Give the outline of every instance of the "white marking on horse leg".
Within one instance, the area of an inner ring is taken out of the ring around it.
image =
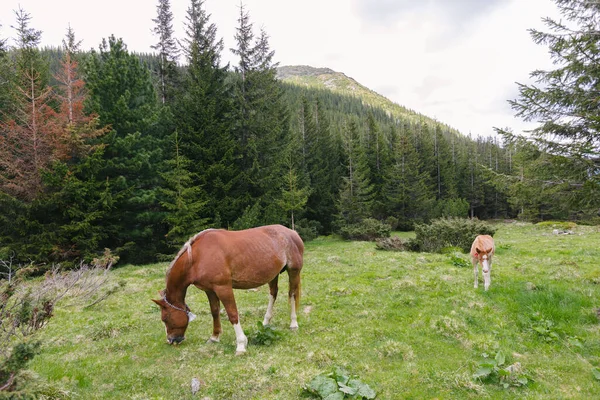
[[[474,288],[478,288],[478,267],[477,263],[475,263],[473,264],[474,268]]]
[[[241,325],[238,321],[238,323],[233,325],[235,331],[236,337],[236,355],[240,355],[245,353],[248,340],[242,329]]]
[[[487,255],[486,257],[485,255],[482,262],[482,270],[484,278],[484,287],[486,291],[487,291],[490,285],[490,266]]]
[[[273,308],[275,300],[275,296],[274,298],[270,293],[269,295],[269,302],[265,316],[263,321],[263,325],[268,325],[270,322],[272,318],[273,314]]]
[[[294,329],[292,330],[298,329],[298,324],[297,319],[296,308],[295,297],[293,294],[290,299],[291,311],[291,320],[290,329]]]

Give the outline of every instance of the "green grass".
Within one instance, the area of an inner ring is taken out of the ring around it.
[[[139,266],[127,266],[114,270],[114,279],[126,282],[122,289],[98,305],[86,310],[79,307],[57,308],[56,315],[39,336],[44,340],[43,352],[32,361],[31,369],[49,384],[84,399],[287,399],[310,398],[301,389],[315,376],[340,365],[377,391],[379,399],[473,398],[521,399],[600,398],[600,381],[594,379],[592,368],[600,366],[600,322],[595,312],[600,306],[600,233],[597,227],[576,227],[573,235],[552,235],[552,228],[520,224],[500,225],[495,237],[497,250],[489,293],[473,287],[472,269],[453,266],[449,255],[377,251],[373,242],[344,242],[334,238],[320,238],[306,244],[298,332],[288,331],[287,274],[280,278],[280,293],[272,325],[284,335],[268,346],[250,345],[245,356],[235,357],[235,333],[224,315],[221,343],[205,343],[213,330],[206,294],[190,287],[187,302],[199,318],[188,327],[185,341],[179,346],[167,346],[158,308],[150,300],[163,285],[167,263]],[[506,366],[518,362],[534,382],[519,388],[478,381],[472,378],[484,354],[494,354],[499,350],[506,355]],[[269,288],[263,287],[256,291],[236,291],[242,324],[248,336],[255,334],[266,310]],[[192,396],[189,384],[194,376],[203,383],[198,395]]]

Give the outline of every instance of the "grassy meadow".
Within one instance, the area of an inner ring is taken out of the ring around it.
[[[553,235],[552,227],[516,223],[498,225],[491,289],[484,293],[481,272],[479,289],[473,289],[473,271],[450,255],[380,251],[370,242],[346,242],[329,237],[306,243],[301,306],[298,315],[299,331],[288,331],[287,274],[280,277],[280,291],[272,324],[283,336],[270,345],[249,344],[247,355],[235,357],[235,334],[224,313],[221,343],[206,343],[213,329],[206,294],[190,286],[186,302],[199,318],[189,324],[185,342],[178,346],[167,345],[158,307],[150,301],[163,286],[167,263],[139,266],[129,265],[114,270],[112,279],[122,287],[98,305],[85,309],[76,305],[57,307],[55,318],[39,334],[44,343],[42,351],[29,365],[35,375],[60,391],[64,398],[102,399],[311,399],[302,389],[312,378],[339,365],[372,387],[381,399],[467,399],[472,398],[513,399],[600,399],[600,381],[593,373],[600,364],[600,245],[600,228],[577,226],[572,235]],[[236,298],[243,328],[250,339],[257,333],[257,323],[262,321],[268,301],[268,285],[254,291],[236,291]],[[513,375],[502,380],[495,375],[483,381],[472,376],[500,352],[505,359],[502,367],[511,367]],[[202,383],[199,392],[193,396],[189,386],[194,377]]]

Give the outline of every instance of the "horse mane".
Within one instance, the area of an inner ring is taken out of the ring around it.
[[[167,272],[167,276],[168,276],[172,268],[179,258],[186,252],[188,253],[188,257],[191,261],[192,254],[191,249],[192,244],[200,238],[204,234],[209,231],[215,230],[214,228],[210,228],[202,231],[196,234],[189,239],[181,248],[178,253],[169,266]]]

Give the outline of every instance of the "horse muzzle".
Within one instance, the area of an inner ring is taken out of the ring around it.
[[[172,345],[176,345],[182,342],[185,338],[184,336],[176,336],[178,337],[167,338],[167,340],[168,344]]]

